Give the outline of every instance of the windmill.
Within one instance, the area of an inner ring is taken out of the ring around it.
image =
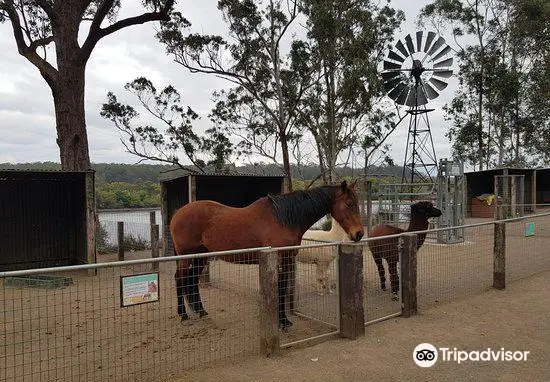
[[[409,115],[409,128],[401,183],[405,183],[408,174],[410,183],[417,181],[429,183],[433,183],[436,175],[438,165],[433,142],[429,120],[428,113],[435,110],[427,107],[428,102],[436,98],[449,85],[446,81],[452,74],[451,66],[454,59],[449,55],[451,48],[446,44],[445,39],[432,32],[417,31],[414,38],[409,34],[404,38],[404,42],[400,40],[396,43],[395,48],[390,50],[383,64],[383,70],[381,74],[387,94],[395,103],[408,107],[406,111]]]

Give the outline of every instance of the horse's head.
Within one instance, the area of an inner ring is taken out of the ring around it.
[[[336,220],[349,236],[352,241],[359,241],[364,235],[364,226],[363,226],[359,210],[358,196],[355,190],[355,183],[348,185],[346,181],[343,181],[336,191],[334,202],[331,212],[332,217]]]
[[[442,211],[433,206],[432,202],[426,201],[420,201],[411,205],[411,216],[415,216],[427,219],[434,217],[438,217],[442,215]]]

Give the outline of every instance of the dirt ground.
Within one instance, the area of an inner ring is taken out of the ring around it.
[[[173,382],[194,381],[286,381],[422,381],[550,381],[550,290],[550,272],[543,273],[509,284],[504,291],[491,290],[477,296],[447,303],[421,311],[419,315],[411,318],[397,318],[366,327],[366,336],[355,341],[341,339],[328,341],[308,348],[286,350],[282,355],[269,359],[256,357],[237,363],[203,367],[186,373],[181,378],[169,380]],[[470,351],[487,349],[530,350],[527,361],[495,362],[473,361],[460,364],[438,360],[432,368],[420,368],[412,360],[413,349],[420,343],[430,343],[437,347],[447,347]]]
[[[313,348],[290,352],[279,358],[270,360],[258,360],[258,267],[254,265],[239,265],[218,261],[211,262],[212,285],[200,287],[208,317],[200,319],[193,314],[188,322],[181,323],[177,314],[173,275],[176,265],[172,262],[161,263],[159,272],[160,301],[129,307],[120,308],[120,276],[151,272],[151,264],[101,269],[96,277],[83,272],[61,273],[74,279],[74,284],[62,289],[14,288],[0,285],[0,381],[154,381],[187,374],[181,381],[222,376],[219,380],[247,380],[247,375],[262,380],[310,380],[307,370],[326,373],[330,380],[368,380],[373,372],[380,378],[409,370],[412,379],[440,379],[437,370],[450,370],[448,365],[439,365],[421,374],[410,358],[410,368],[402,368],[404,353],[409,354],[418,343],[431,341],[440,346],[446,345],[476,349],[480,346],[519,348],[529,345],[535,363],[549,353],[536,352],[539,340],[548,347],[548,275],[511,284],[505,292],[491,291],[492,275],[493,227],[490,225],[466,230],[464,243],[441,245],[429,238],[418,254],[418,298],[421,315],[411,319],[394,319],[367,327],[367,337],[355,342],[332,340]],[[338,294],[319,295],[315,289],[315,269],[313,265],[298,264],[297,308],[303,316],[290,315],[294,325],[281,339],[286,344],[311,337],[335,332],[338,315]],[[548,217],[537,222],[536,237],[526,238],[523,234],[524,222],[509,223],[507,229],[507,281],[517,280],[550,268],[550,221]],[[389,292],[380,291],[377,271],[369,252],[365,250],[364,265],[366,322],[400,312],[400,303],[391,300]],[[147,257],[150,253],[127,253],[128,260]],[[459,302],[444,303],[484,292],[481,296]],[[491,365],[475,365],[474,380],[478,370],[491,370]],[[114,261],[115,254],[101,256],[100,261]],[[452,380],[463,380],[470,375],[457,374]],[[320,356],[315,356],[314,349],[326,349]],[[455,373],[471,369],[460,366]],[[225,364],[217,367],[207,366],[218,362]],[[517,380],[512,373],[506,380]],[[537,370],[543,370],[542,362]]]

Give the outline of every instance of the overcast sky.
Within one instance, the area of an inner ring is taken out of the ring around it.
[[[225,88],[226,83],[211,76],[190,73],[165,54],[164,47],[154,39],[155,24],[147,24],[124,29],[101,40],[96,47],[87,66],[86,79],[86,115],[91,162],[112,162],[135,163],[137,158],[125,152],[119,139],[120,135],[110,121],[102,118],[99,114],[101,106],[105,101],[107,92],[111,91],[120,96],[124,95],[123,85],[139,76],[146,76],[159,88],[171,83],[180,91],[185,102],[201,115],[202,120],[197,126],[202,129],[208,125],[207,115],[212,106],[211,95],[214,90]],[[0,25],[0,117],[0,162],[59,161],[59,151],[55,141],[56,135],[53,102],[50,90],[36,68],[23,57],[18,54],[9,22]],[[203,1],[179,1],[177,6],[192,23],[194,31],[223,34],[224,29],[214,0]],[[444,122],[441,107],[451,98],[457,82],[453,76],[448,88],[429,105],[437,110],[429,114],[437,159],[450,156],[450,145],[445,135],[448,122]],[[401,38],[417,30],[415,23],[419,10],[428,0],[392,0],[393,7],[404,10],[407,18],[396,38]],[[406,118],[388,140],[392,145],[392,155],[397,165],[403,163],[408,124]],[[140,12],[140,0],[124,0],[120,18]]]

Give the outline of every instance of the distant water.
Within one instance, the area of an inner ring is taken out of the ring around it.
[[[117,221],[124,221],[124,229],[125,235],[131,234],[133,236],[150,242],[150,212],[154,211],[155,213],[156,222],[159,226],[159,232],[161,236],[163,231],[161,213],[160,208],[155,209],[123,210],[113,210],[106,212],[99,211],[98,214],[99,222],[107,232],[107,242],[110,244],[117,244]]]

